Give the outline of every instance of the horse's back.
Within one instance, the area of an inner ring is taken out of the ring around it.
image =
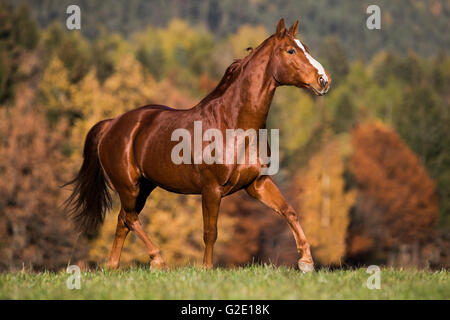
[[[107,135],[109,131],[114,131],[116,135],[118,132],[122,135],[126,135],[132,131],[134,131],[136,126],[142,123],[148,123],[154,117],[162,111],[170,111],[170,113],[180,111],[183,109],[175,109],[164,105],[156,104],[150,104],[148,105],[142,106],[128,111],[110,120],[109,127],[103,132]]]
[[[157,155],[157,159],[165,156],[166,161],[170,161],[170,151],[168,147],[172,142],[171,140],[172,126],[176,127],[186,120],[186,115],[181,116],[180,112],[185,112],[188,110],[178,109],[174,109],[164,105],[152,104],[140,107],[129,111],[115,118],[111,119],[107,126],[104,130],[98,146],[100,162],[107,172],[108,176],[114,176],[117,172],[119,168],[127,168],[137,173],[143,173],[144,161],[146,157]]]
[[[152,109],[161,110],[165,110],[178,111],[181,109],[177,109],[169,107],[165,105],[155,104],[150,104],[134,109],[135,110],[141,110],[139,109],[145,110]],[[132,109],[131,111],[133,111]]]

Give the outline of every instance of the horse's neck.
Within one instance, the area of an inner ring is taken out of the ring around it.
[[[230,128],[255,129],[259,129],[265,127],[267,117],[276,87],[275,80],[268,70],[270,48],[263,48],[262,50],[258,50],[231,85],[217,98],[222,101],[219,105],[221,117],[224,127]],[[215,103],[209,100],[209,103]]]
[[[232,95],[236,97],[237,104],[232,107],[236,115],[235,123],[237,128],[247,129],[251,128],[256,129],[264,128],[276,87],[276,85],[272,75],[268,71],[267,66],[269,58],[265,58],[265,61],[254,60],[249,62],[249,64],[230,88]]]

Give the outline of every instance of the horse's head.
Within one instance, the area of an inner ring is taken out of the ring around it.
[[[301,41],[296,38],[298,27],[298,20],[288,29],[286,29],[283,18],[277,23],[276,32],[272,37],[275,42],[272,57],[270,63],[271,72],[276,81],[281,85],[292,85],[310,89],[315,95],[323,95],[329,91],[331,81],[331,77],[321,64],[312,57],[307,47]]]

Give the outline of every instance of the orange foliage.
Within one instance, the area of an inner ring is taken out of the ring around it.
[[[65,129],[63,124],[50,131],[45,118],[32,103],[33,95],[32,90],[25,88],[20,89],[15,106],[9,110],[5,107],[0,108],[0,171],[1,175],[0,186],[0,269],[16,269],[25,266],[39,269],[48,268],[57,269],[66,265],[70,260],[75,261],[83,257],[86,253],[80,239],[77,250],[73,251],[77,236],[69,220],[64,214],[59,206],[67,195],[59,186],[68,179],[66,174],[67,168],[67,160],[62,155],[60,150],[63,143]]]
[[[356,242],[362,234],[369,235],[379,246],[390,247],[419,242],[431,237],[438,214],[438,207],[435,183],[429,176],[417,157],[406,145],[395,132],[380,123],[362,125],[353,132],[353,142],[354,152],[351,158],[349,168],[358,186],[359,191],[357,204],[355,210],[355,221],[350,242]],[[356,254],[363,250],[357,245],[350,245],[357,250],[349,254]],[[365,250],[368,246],[363,246]]]

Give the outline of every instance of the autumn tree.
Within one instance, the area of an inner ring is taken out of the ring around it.
[[[21,87],[20,93],[14,106],[10,109],[0,108],[0,221],[0,269],[16,269],[24,266],[39,269],[47,268],[56,269],[64,266],[71,261],[75,262],[86,254],[86,250],[82,243],[83,239],[79,239],[77,250],[74,250],[77,240],[77,235],[70,221],[61,209],[61,204],[67,195],[60,187],[67,179],[67,160],[61,155],[61,147],[64,141],[65,126],[63,122],[52,130],[48,127],[45,114],[33,104],[33,94],[31,89]]]
[[[78,118],[81,116],[81,110],[77,109],[72,102],[72,96],[73,86],[70,82],[67,69],[64,66],[62,61],[55,55],[50,61],[42,76],[38,89],[38,101],[43,107],[51,124],[55,124],[59,121],[67,121],[71,124]]]
[[[66,28],[58,22],[54,22],[43,32],[42,39],[42,47],[44,54],[41,61],[46,62],[54,56],[56,55],[63,64],[67,71],[68,80],[72,83],[76,83],[82,79],[89,71],[93,64],[94,55],[92,51],[90,42],[85,39],[80,31],[75,31],[67,32]],[[98,61],[99,56],[96,56],[96,63]]]
[[[430,175],[435,179],[438,186],[438,192],[441,210],[441,220],[449,226],[450,220],[450,156],[448,150],[450,143],[450,107],[448,98],[445,94],[441,96],[437,95],[433,88],[419,86],[406,90],[403,102],[394,108],[393,117],[393,123],[398,133],[411,149],[419,158],[421,162],[427,169]]]
[[[21,80],[22,82],[27,75],[20,71],[20,67],[26,55],[37,46],[39,35],[37,26],[31,16],[31,12],[27,6],[22,5],[14,9],[7,1],[0,1],[0,103],[13,102],[16,87]]]
[[[344,155],[349,149],[345,137],[340,140],[332,140],[325,143],[319,152],[310,158],[308,165],[297,173],[293,180],[293,204],[299,214],[301,224],[310,243],[315,260],[322,265],[340,265],[346,253],[346,244],[347,230],[349,223],[349,211],[354,202],[355,192],[345,190],[344,169]]]
[[[383,249],[398,249],[402,244],[413,245],[429,240],[434,234],[434,228],[438,213],[438,208],[435,183],[430,177],[418,158],[406,145],[395,132],[380,123],[372,123],[361,126],[352,133],[352,140],[354,150],[350,161],[349,168],[358,188],[358,198],[351,228],[350,245],[349,255],[360,254],[368,250]]]

